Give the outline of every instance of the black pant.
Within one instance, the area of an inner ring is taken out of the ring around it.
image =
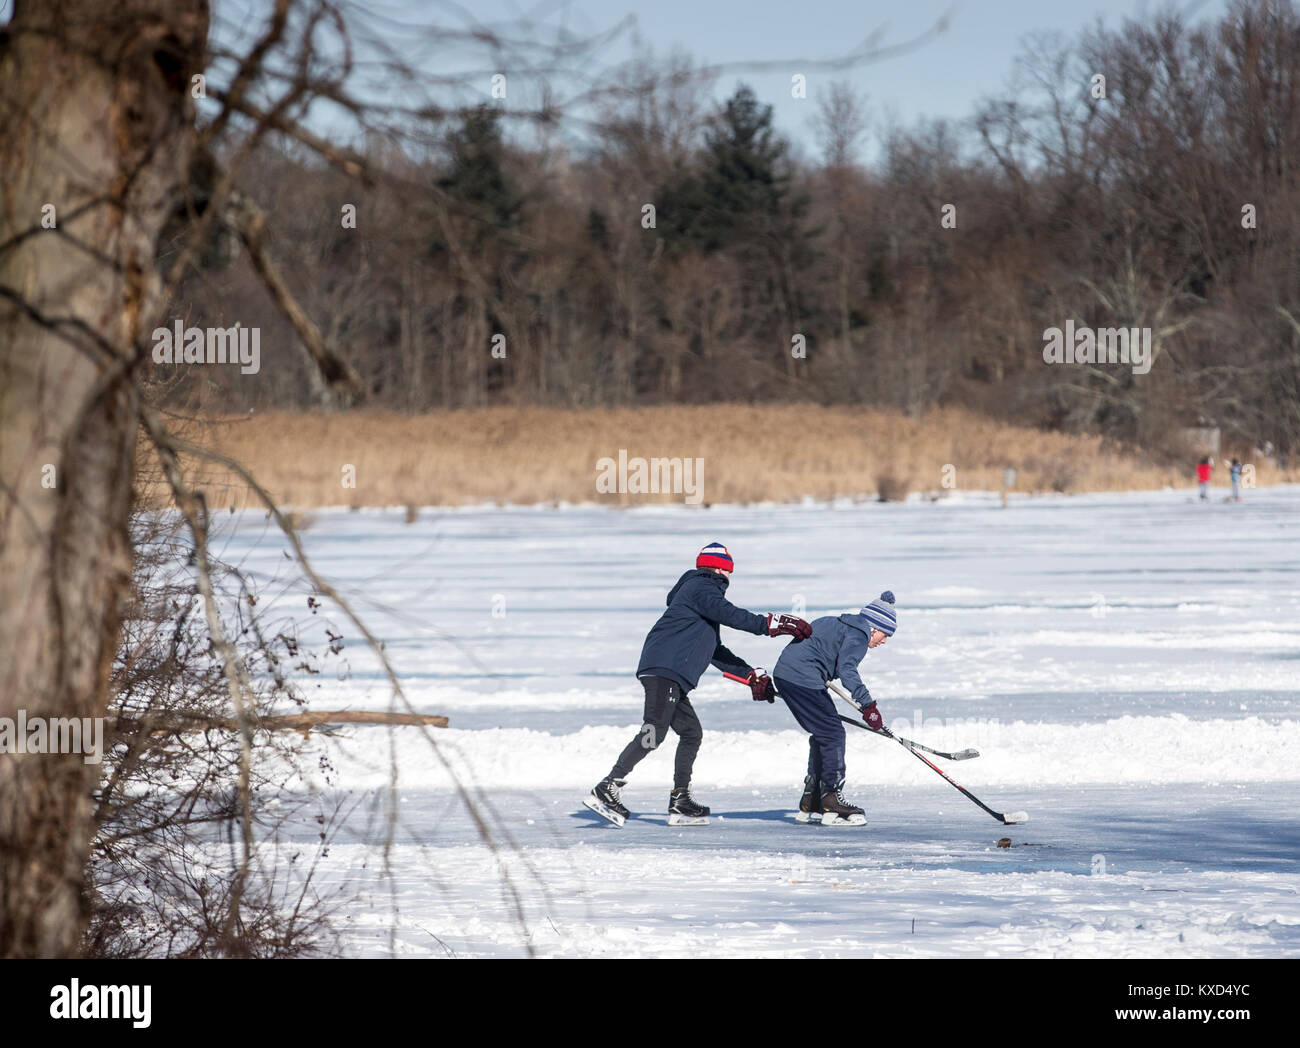
[[[645,700],[642,731],[624,749],[611,771],[611,778],[624,780],[637,764],[664,741],[669,727],[679,736],[675,757],[674,788],[689,786],[694,762],[702,741],[702,730],[699,719],[678,682],[655,676],[643,676],[641,680],[645,690]]]

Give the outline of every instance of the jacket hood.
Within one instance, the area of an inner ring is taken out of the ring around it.
[[[718,574],[710,569],[690,569],[683,574],[667,594],[666,605],[671,605],[673,600],[680,589],[689,579],[698,576],[715,582],[725,589],[729,582],[726,576]]]
[[[839,620],[863,632],[869,638],[870,638],[873,627],[869,621],[859,612],[847,613],[839,615]]]

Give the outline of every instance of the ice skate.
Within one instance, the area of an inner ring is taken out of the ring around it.
[[[798,823],[819,823],[822,819],[822,813],[821,798],[816,779],[812,776],[806,776],[804,791],[799,803],[799,807],[795,817]]]
[[[597,784],[583,801],[584,806],[621,828],[631,813],[621,802],[621,789],[627,780],[617,780],[607,777]]]
[[[692,798],[688,787],[679,787],[672,790],[670,794],[668,812],[668,826],[708,825],[709,807],[700,805]]]
[[[863,809],[847,803],[839,789],[825,791],[821,798],[822,815],[821,822],[822,826],[865,826],[866,821]]]

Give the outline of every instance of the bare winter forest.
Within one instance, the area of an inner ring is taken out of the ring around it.
[[[1171,14],[1066,38],[1035,37],[966,120],[883,130],[871,102],[828,73],[811,80],[805,105],[821,151],[798,159],[772,124],[771,107],[745,87],[715,105],[710,71],[683,54],[621,67],[576,134],[512,111],[504,100],[453,113],[413,114],[398,141],[371,135],[354,147],[364,182],[297,142],[270,141],[243,164],[240,189],[258,205],[288,288],[319,327],[322,340],[356,370],[355,400],[402,412],[489,405],[599,406],[797,401],[895,408],[917,418],[933,405],[956,404],[1032,425],[1118,437],[1157,451],[1183,426],[1218,425],[1234,442],[1292,452],[1300,438],[1300,186],[1300,18],[1290,3],[1237,3],[1223,20],[1190,28]],[[187,272],[165,313],[194,325],[262,327],[262,371],[255,382],[230,368],[179,369],[167,401],[209,412],[308,407],[335,399],[304,365],[290,322],[277,313],[247,255],[216,239]],[[1095,329],[1150,328],[1149,374],[1125,365],[1044,366],[1044,332],[1070,322]],[[867,166],[859,158],[868,132],[886,135],[881,162]]]

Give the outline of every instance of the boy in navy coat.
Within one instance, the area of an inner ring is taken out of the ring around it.
[[[755,669],[721,643],[719,625],[762,636],[788,635],[800,639],[811,634],[811,626],[801,618],[777,613],[756,614],[733,605],[724,596],[735,564],[726,547],[714,542],[699,552],[695,569],[683,574],[667,595],[667,608],[646,637],[637,671],[646,693],[642,729],[621,753],[608,775],[597,784],[583,803],[620,826],[630,813],[621,801],[620,792],[634,766],[663,742],[670,727],[679,737],[674,768],[674,785],[669,800],[669,824],[703,824],[711,809],[696,803],[688,791],[693,767],[702,739],[702,728],[688,696],[710,663],[730,678],[750,686],[754,701],[775,701],[772,678]]]

